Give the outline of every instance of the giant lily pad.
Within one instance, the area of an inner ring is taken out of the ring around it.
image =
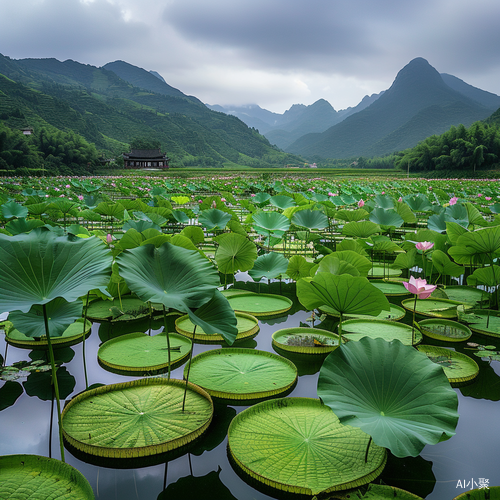
[[[484,309],[472,308],[464,306],[458,306],[457,310],[458,312],[458,319],[462,322],[467,323],[470,329],[474,332],[493,337],[500,337],[500,311]]]
[[[9,455],[0,457],[0,498],[5,499],[32,500],[43,500],[47,499],[70,500],[78,499],[85,500],[91,500],[95,498],[91,486],[83,474],[70,465],[55,459],[34,455]]]
[[[140,299],[128,296],[128,297],[116,298],[112,300],[96,300],[90,303],[87,309],[87,317],[94,321],[111,321],[115,322],[130,321],[147,317],[150,312],[149,305]]]
[[[500,500],[500,486],[490,486],[485,488],[479,488],[467,491],[455,497],[453,500]]]
[[[479,374],[479,368],[476,362],[468,356],[462,353],[442,347],[427,345],[422,345],[417,347],[419,351],[424,353],[430,360],[442,367],[450,383],[459,384],[473,380]]]
[[[61,336],[51,338],[51,343],[54,348],[68,347],[77,344],[83,340],[84,329],[83,318],[69,325]],[[44,336],[32,338],[28,336],[16,329],[12,329],[7,333],[5,338],[8,343],[18,348],[35,349],[48,349],[48,345],[47,340]],[[89,336],[91,332],[92,323],[88,320],[85,325],[85,339]]]
[[[224,337],[220,334],[215,333],[211,334],[205,333],[203,329],[197,326],[195,332],[195,324],[190,320],[189,315],[184,315],[176,319],[175,323],[175,327],[178,333],[191,339],[193,339],[193,333],[195,342],[206,344],[220,344],[225,341]],[[249,314],[238,312],[235,313],[237,321],[237,328],[238,332],[235,340],[242,340],[256,335],[259,330],[258,320],[253,316]]]
[[[377,445],[387,447],[396,457],[418,456],[426,444],[435,444],[454,435],[458,419],[458,397],[450,385],[442,369],[428,359],[426,355],[409,346],[405,346],[398,340],[388,342],[383,339],[363,338],[356,342],[347,342],[328,356],[322,365],[318,382],[318,394],[324,403],[330,407],[339,418],[341,423],[356,426],[370,434]]]
[[[406,311],[401,307],[390,303],[390,310],[384,310],[380,312],[377,316],[373,316],[360,314],[346,314],[344,319],[370,319],[383,320],[398,321],[406,315]],[[340,313],[334,309],[325,305],[318,308],[321,312],[334,317],[340,317]]]
[[[184,371],[186,377],[189,369],[189,377],[191,381],[204,389],[213,397],[238,401],[254,400],[268,397],[283,393],[292,387],[297,379],[297,369],[293,363],[285,358],[268,352],[253,349],[233,348],[206,351],[194,357]]]
[[[403,283],[399,281],[381,280],[371,280],[370,283],[377,288],[382,291],[385,295],[389,297],[394,296],[394,297],[408,295],[410,294],[403,284]]]
[[[242,312],[258,317],[262,317],[281,314],[286,312],[292,307],[293,303],[289,298],[280,295],[256,293],[249,293],[245,294],[239,294],[228,297],[228,300],[231,306],[235,311]]]
[[[412,345],[412,327],[408,325],[394,321],[385,320],[363,319],[350,319],[342,322],[342,335],[347,339],[357,341],[365,337],[373,339],[383,339],[387,341],[397,340],[406,345]],[[415,343],[421,342],[423,336],[415,329],[414,336]]]
[[[282,329],[275,331],[272,336],[272,340],[273,346],[277,347],[286,351],[304,354],[324,354],[329,353],[339,346],[338,339],[338,335],[327,330],[304,327],[295,327]]]
[[[186,382],[172,379],[156,378],[147,378],[119,384],[105,385],[79,394],[68,403],[63,411],[62,422],[65,440],[75,449],[93,456],[122,459],[151,456],[171,451],[192,441],[202,434],[209,426],[213,413],[213,406],[210,396],[199,387],[189,383],[187,387],[185,411],[182,411]]]
[[[378,446],[370,444],[366,462],[365,453],[370,439],[365,433],[348,425],[341,425],[333,412],[318,400],[305,398],[286,398],[262,402],[247,409],[240,413],[233,419],[228,432],[229,451],[237,466],[253,478],[269,486],[287,492],[310,495],[348,489],[368,483],[379,475],[383,469],[386,459],[386,451]]]
[[[438,319],[431,318],[431,319],[422,320],[418,324],[421,331],[425,336],[442,341],[457,342],[465,341],[471,337],[472,333],[470,329],[465,325],[451,320]]]
[[[435,299],[431,297],[426,299],[417,299],[415,313],[425,316],[447,319],[457,318],[457,306],[461,304],[461,302],[444,299]],[[401,305],[409,311],[413,312],[415,307],[415,301],[413,297],[402,301]]]
[[[166,370],[169,365],[167,341],[165,332],[152,336],[141,332],[134,332],[107,341],[98,348],[98,361],[104,368],[116,373],[127,375],[143,375],[147,373],[159,373]],[[191,341],[183,336],[170,333],[170,363],[172,368],[183,363],[188,356],[191,348]]]

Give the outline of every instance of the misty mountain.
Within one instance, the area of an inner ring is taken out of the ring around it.
[[[101,68],[69,60],[62,62],[55,59],[30,59],[14,60],[0,54],[0,119],[11,128],[33,127],[36,133],[43,127],[63,131],[72,130],[93,144],[106,155],[115,155],[128,150],[130,141],[136,138],[148,138],[159,141],[175,166],[189,165],[216,166],[231,163],[253,166],[269,166],[303,162],[303,160],[280,151],[269,143],[267,139],[248,127],[236,117],[210,110],[195,97],[187,96],[164,82],[152,73],[117,60]]]
[[[424,58],[416,58],[403,68],[397,75],[391,87],[366,108],[352,115],[321,133],[313,133],[303,136],[285,150],[308,157],[315,156],[330,158],[347,158],[361,156],[383,155],[413,146],[430,135],[444,133],[450,126],[461,124],[468,126],[474,122],[488,117],[495,108],[492,102],[489,108],[469,95],[484,97],[483,91],[478,89],[472,90],[466,83],[464,88],[454,79],[452,83],[455,87],[463,88],[467,95],[447,84],[439,73]]]

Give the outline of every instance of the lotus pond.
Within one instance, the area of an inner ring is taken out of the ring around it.
[[[4,179],[1,192],[0,303],[2,315],[0,405],[0,472],[20,469],[8,455],[26,454],[52,458],[73,466],[91,486],[95,498],[238,498],[376,498],[396,493],[378,491],[382,484],[406,490],[395,498],[451,499],[476,487],[480,499],[487,486],[500,485],[496,426],[500,412],[500,336],[498,304],[500,239],[500,192],[496,181],[354,180],[255,179],[229,176],[224,179],[103,178]],[[48,498],[51,492],[40,491],[31,498]],[[75,473],[66,473],[75,485]]]

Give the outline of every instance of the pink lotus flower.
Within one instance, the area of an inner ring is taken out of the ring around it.
[[[487,197],[489,196],[485,197],[486,202],[487,201],[489,201],[493,198],[491,197]]]
[[[83,195],[78,195],[78,200],[83,201],[84,198]]]
[[[482,193],[478,193],[477,195],[478,197],[482,197]]]
[[[251,197],[255,197],[257,195],[253,193],[250,194]]]
[[[434,244],[433,242],[429,242],[425,241],[423,242],[417,242],[416,244],[416,248],[419,250],[424,251],[424,252],[433,248]]]
[[[221,202],[226,202],[226,199],[225,198],[221,198]]]
[[[365,204],[365,202],[361,199],[360,199],[357,204],[359,208],[363,207]]]
[[[106,237],[106,241],[109,246],[112,243],[113,239],[112,235],[109,232]]]
[[[428,283],[425,279],[417,278],[410,276],[409,282],[403,282],[406,289],[420,299],[424,299],[428,298],[437,287],[437,285],[426,284]]]
[[[450,205],[455,205],[457,203],[458,199],[457,197],[452,197],[449,201],[449,205],[452,206]]]
[[[402,197],[399,197],[397,201],[400,202],[404,201],[403,200]]]

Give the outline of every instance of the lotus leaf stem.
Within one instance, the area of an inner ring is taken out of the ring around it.
[[[171,372],[171,358],[170,343],[170,339],[167,325],[165,304],[164,306],[163,304],[163,312],[164,326],[164,330],[166,333],[167,344],[168,358],[168,372],[167,379],[170,380]]]
[[[195,339],[196,325],[194,325],[192,340],[187,367],[186,379],[186,383],[183,397],[182,410],[183,412],[185,409],[185,404],[187,392],[188,387],[190,370]]]

